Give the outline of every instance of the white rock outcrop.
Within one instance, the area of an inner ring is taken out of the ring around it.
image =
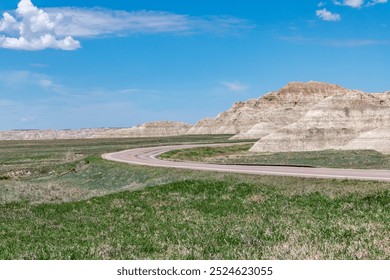
[[[244,129],[238,134],[231,138],[233,139],[259,139],[288,125],[297,121],[307,113],[311,108],[325,99],[336,94],[349,92],[348,90],[339,86],[320,82],[314,82],[312,81],[307,83],[296,82],[292,82],[288,84],[279,91],[269,93],[258,99],[258,111],[256,112],[257,122],[248,130]]]
[[[97,134],[104,133],[113,129],[105,128],[99,128],[95,129],[88,129],[66,130],[16,130],[0,131],[0,140],[41,140],[62,139],[82,139],[95,138]]]
[[[342,148],[344,150],[375,150],[384,154],[390,154],[390,126],[386,126],[384,127],[378,128],[371,131],[365,132],[361,134],[356,138],[351,141]]]
[[[237,134],[231,139],[258,139],[278,129],[294,122],[300,118],[313,106],[325,98],[339,92],[347,92],[348,90],[338,86],[330,84],[317,82],[299,83],[301,82],[292,82],[277,92],[271,92],[257,99],[252,99],[245,102],[239,102],[234,104],[230,109],[214,118],[208,118],[200,120],[195,126],[188,131],[188,134]]]
[[[258,152],[277,152],[300,151],[308,151],[330,149],[341,149],[349,143],[364,133],[386,126],[390,123],[390,104],[388,94],[370,94],[359,91],[353,91],[349,90],[335,93],[325,98],[310,109],[297,121],[279,129],[261,138],[251,149],[251,151]],[[365,147],[360,140],[360,148],[370,149]],[[371,144],[371,147],[376,147],[382,144]],[[355,147],[358,147],[355,141]]]
[[[155,137],[174,136],[186,134],[188,130],[193,126],[182,122],[160,121],[155,121],[136,126],[131,128],[125,128],[109,131],[96,135],[96,137],[103,138],[124,138],[147,137]]]
[[[63,139],[79,139],[102,138],[116,138],[149,137],[153,137],[174,136],[184,134],[192,127],[192,125],[180,122],[159,121],[147,123],[130,128],[105,128],[66,130],[20,130],[0,131],[0,140],[40,140]]]

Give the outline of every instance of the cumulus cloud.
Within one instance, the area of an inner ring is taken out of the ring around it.
[[[341,20],[341,16],[339,14],[333,13],[329,11],[325,8],[324,9],[318,10],[316,11],[316,15],[320,18],[325,21],[339,21]]]
[[[203,32],[230,33],[234,31],[252,28],[251,24],[244,20],[231,17],[194,17],[166,12],[146,11],[117,11],[95,8],[91,9],[70,7],[52,8],[41,9],[37,7],[29,0],[21,0],[16,11],[4,12],[0,22],[0,48],[24,50],[40,50],[50,48],[65,50],[74,50],[80,48],[80,42],[73,38],[94,37],[105,35],[126,35],[136,33],[177,33],[181,34]]]
[[[246,85],[239,82],[221,82],[222,85],[226,86],[229,90],[237,92],[241,92],[247,90],[249,87]]]
[[[70,36],[58,36],[56,33],[56,28],[58,24],[62,19],[62,15],[50,16],[49,14],[33,5],[30,0],[21,0],[19,3],[17,8],[13,15],[7,12],[3,12],[3,17],[0,21],[0,47],[4,48],[22,50],[40,50],[50,48],[65,50],[73,50],[80,47],[80,43]]]

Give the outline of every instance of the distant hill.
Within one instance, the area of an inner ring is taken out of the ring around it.
[[[192,126],[192,125],[180,122],[160,121],[146,123],[130,128],[94,128],[88,129],[66,130],[20,130],[0,131],[0,140],[39,140],[62,139],[78,139],[101,138],[109,138],[154,137],[172,136],[185,134]]]

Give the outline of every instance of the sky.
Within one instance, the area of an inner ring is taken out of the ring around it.
[[[202,118],[215,116],[231,107],[232,103],[259,97],[271,91],[277,90],[291,81],[322,81],[368,92],[381,92],[390,90],[390,5],[387,0],[330,0],[326,1],[304,0],[295,1],[287,0],[163,0],[96,0],[92,1],[78,0],[0,0],[0,130],[19,129],[71,129],[95,127],[129,127],[146,122],[158,120],[182,121],[193,124]]]

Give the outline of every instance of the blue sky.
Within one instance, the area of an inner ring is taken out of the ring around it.
[[[0,118],[0,129],[50,129],[96,127],[128,127],[152,120],[173,120],[194,123],[201,118],[214,116],[230,107],[234,102],[258,97],[283,86],[290,81],[323,81],[369,92],[390,91],[390,3],[385,0],[341,0],[337,1],[289,0],[258,1],[250,0],[147,0],[113,1],[12,0],[0,2]]]

